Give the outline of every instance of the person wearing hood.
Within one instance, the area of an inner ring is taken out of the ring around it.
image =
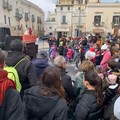
[[[48,55],[46,51],[42,50],[41,49],[38,53],[37,57],[35,60],[34,58],[32,62],[35,68],[36,73],[37,77],[38,78],[46,67],[51,66],[52,66],[52,62],[51,64],[48,59]]]
[[[63,120],[67,120],[67,104],[64,98],[64,90],[61,83],[61,77],[59,69],[53,66],[49,66],[51,67],[47,67],[42,73],[40,79],[39,77],[39,82],[38,86],[33,87],[25,91],[24,101],[25,107],[25,113],[26,119],[31,120]]]
[[[10,47],[11,51],[9,51],[7,56],[6,59],[6,66],[10,67],[12,66],[13,68],[16,64],[17,66],[14,68],[17,70],[19,78],[22,88],[20,93],[21,95],[22,98],[24,94],[24,90],[25,90],[31,87],[32,86],[36,85],[37,81],[37,78],[35,72],[33,68],[33,64],[32,63],[29,59],[28,56],[27,56],[23,53],[24,49],[24,46],[21,40],[17,39],[14,40],[13,39],[10,45]],[[24,60],[17,65],[17,63],[21,60],[23,59],[24,59]]]
[[[0,120],[24,120],[24,115],[23,110],[22,103],[20,95],[17,91],[15,85],[15,83],[7,77],[8,75],[7,71],[3,70],[5,63],[5,56],[2,51],[1,49],[0,51]]]

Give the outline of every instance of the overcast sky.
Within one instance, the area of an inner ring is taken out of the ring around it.
[[[43,10],[47,15],[48,10],[49,11],[53,12],[55,8],[55,1],[58,1],[56,0],[27,0],[34,3],[39,6],[39,7],[43,9]],[[118,1],[116,0],[101,0],[101,2],[113,2]],[[118,0],[119,2],[120,0]]]

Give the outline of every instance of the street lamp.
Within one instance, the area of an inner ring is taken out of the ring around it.
[[[71,13],[71,38],[72,36],[73,28],[72,23],[73,19],[73,15],[72,14],[73,14],[73,10],[74,0],[71,0],[72,8]]]
[[[80,28],[80,26],[81,22],[80,24],[81,20],[80,16],[81,14],[81,1],[83,0],[78,0],[79,9],[78,7],[79,12],[78,25],[78,36],[79,38],[81,33]]]

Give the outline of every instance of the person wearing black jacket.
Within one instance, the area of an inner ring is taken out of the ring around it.
[[[75,89],[72,85],[72,81],[70,76],[66,74],[68,73],[65,71],[66,67],[66,61],[64,57],[62,56],[57,56],[54,60],[54,64],[58,69],[59,67],[59,69],[61,72],[62,84],[65,90],[67,97],[67,98],[71,99],[75,97],[77,89]]]
[[[102,84],[102,80],[97,74],[95,71],[88,71],[87,73],[86,71],[84,78],[85,76],[84,83],[83,81],[85,88],[86,86],[86,90],[84,94],[83,92],[83,94],[79,100],[79,104],[78,102],[76,109],[75,108],[74,118],[75,116],[74,120],[96,120],[100,119],[101,116],[102,118],[102,111],[103,95]]]
[[[25,107],[25,115],[27,120],[67,120],[67,104],[64,98],[64,90],[61,83],[60,76],[60,70],[55,67],[47,67],[41,75],[41,76],[39,80],[39,85],[31,88],[25,91],[24,99]]]
[[[15,66],[20,60],[24,58],[24,60],[17,65],[16,68],[17,71],[19,76],[20,82],[22,86],[21,93],[20,91],[21,97],[24,95],[24,90],[25,90],[31,87],[32,86],[33,86],[37,83],[37,79],[35,71],[33,68],[33,64],[32,63],[29,59],[23,52],[24,49],[22,48],[24,47],[22,41],[18,39],[16,39],[12,41],[10,45],[10,47],[11,51],[8,52],[8,56],[6,58],[6,66]]]

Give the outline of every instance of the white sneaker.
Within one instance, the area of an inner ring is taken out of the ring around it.
[[[77,66],[76,68],[75,66],[75,70],[78,70]]]

